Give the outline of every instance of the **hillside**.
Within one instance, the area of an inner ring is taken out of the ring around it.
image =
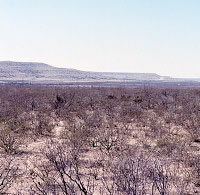
[[[116,81],[123,81],[154,80],[169,80],[169,77],[163,77],[158,75],[154,73],[127,73],[105,72],[96,72],[82,71],[74,69],[64,68],[59,68],[42,63],[23,62],[0,61],[0,80],[5,82],[12,81],[39,82],[49,83],[60,82],[70,82],[74,81],[79,82],[85,82]]]

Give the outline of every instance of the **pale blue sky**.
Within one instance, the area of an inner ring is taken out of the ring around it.
[[[82,70],[101,71],[142,72],[154,72],[163,75],[167,75],[175,77],[200,77],[200,0],[0,0],[0,60],[25,61],[33,61],[42,62],[61,67],[74,68]]]

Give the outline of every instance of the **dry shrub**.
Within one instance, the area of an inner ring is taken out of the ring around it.
[[[8,130],[4,129],[3,128],[0,132],[0,149],[4,152],[8,154],[15,154],[17,153],[19,148],[22,144],[22,139],[21,139],[16,135],[12,132]]]
[[[13,159],[6,157],[4,157],[4,158],[0,160],[0,190],[1,194],[5,194],[12,185],[19,175],[19,171],[16,164],[15,164]]]
[[[183,141],[185,140],[178,139],[180,138],[174,136],[170,136],[166,135],[167,136],[164,136],[157,140],[157,146],[159,153],[163,155],[167,155],[175,158],[176,160],[177,156],[178,155],[181,159],[182,157],[183,156],[185,151],[184,151],[186,147],[185,144],[187,144]]]
[[[93,194],[92,189],[93,191],[93,182],[91,182],[91,177],[84,173],[84,169],[82,169],[79,153],[75,152],[74,150],[70,150],[65,144],[61,143],[56,143],[51,141],[45,151],[43,151],[45,158],[41,166],[35,168],[32,173],[32,179],[34,183],[32,187],[32,192],[36,193],[51,194]]]

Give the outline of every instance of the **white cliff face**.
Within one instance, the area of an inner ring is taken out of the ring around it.
[[[21,62],[1,61],[3,62],[0,62],[0,80],[2,81],[9,80],[13,81],[12,80],[18,81],[16,80],[33,81],[41,81],[45,82],[50,81],[57,81],[61,82],[74,81],[90,81],[94,82],[105,81],[126,81],[149,80],[159,80],[163,78],[164,80],[164,77],[162,77],[154,73],[131,73],[99,72],[91,72],[76,70],[75,69],[61,68],[54,67],[43,63],[23,62]]]

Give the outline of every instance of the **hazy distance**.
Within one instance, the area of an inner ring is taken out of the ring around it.
[[[0,35],[0,61],[13,61],[44,62],[48,64],[52,64],[58,67],[71,68],[88,71],[113,72],[127,72],[156,73],[164,76],[196,78],[200,78],[200,27],[199,23],[200,19],[200,1],[196,0],[191,1],[181,0],[170,0],[166,1],[154,0],[149,1],[145,0],[100,0],[78,0],[74,1],[64,0],[16,0],[0,0],[0,24],[1,28]]]

